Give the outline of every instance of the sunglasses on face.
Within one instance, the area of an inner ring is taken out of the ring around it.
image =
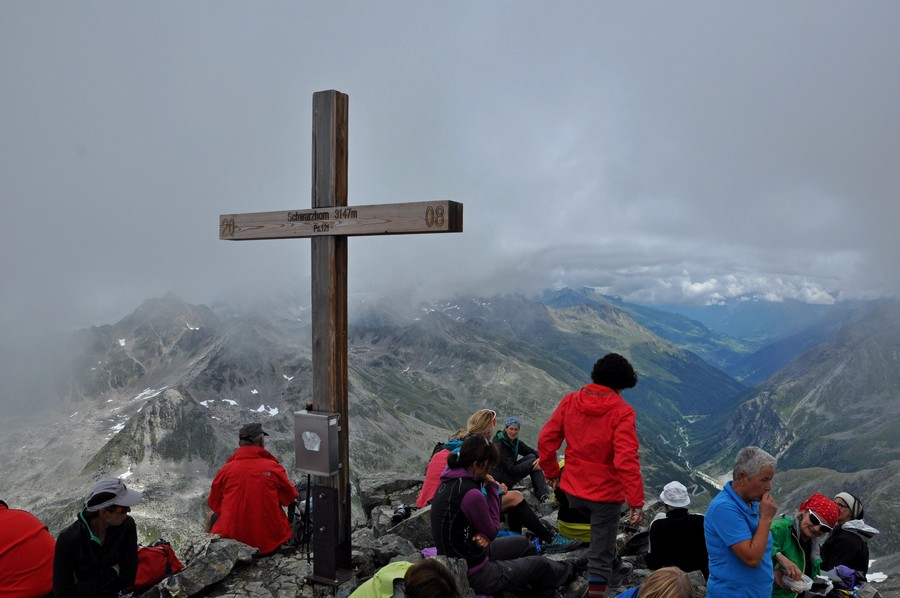
[[[129,513],[131,509],[127,506],[114,505],[106,508],[107,511],[116,513],[121,514]]]
[[[818,527],[825,533],[829,533],[832,531],[832,527],[822,522],[816,514],[810,510],[807,510],[807,515],[810,522],[813,526]]]

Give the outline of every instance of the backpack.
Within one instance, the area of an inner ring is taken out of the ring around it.
[[[423,474],[427,474],[427,470],[430,459],[434,457],[434,455],[441,451],[445,448],[445,442],[437,442],[432,450],[431,457],[429,458],[429,462],[426,462],[425,469]]]
[[[862,572],[843,565],[839,565],[825,573],[830,577],[835,577],[839,579],[833,582],[833,590],[826,595],[830,598],[876,598],[882,595],[870,584],[866,582],[866,575]]]
[[[163,540],[159,540],[148,546],[142,546],[138,548],[138,563],[137,572],[134,584],[125,590],[129,592],[141,592],[153,586],[173,574],[180,572],[184,567],[176,555],[174,550],[169,543]]]
[[[445,442],[437,442],[433,448],[431,455],[432,456],[433,456],[440,451],[444,449]]]

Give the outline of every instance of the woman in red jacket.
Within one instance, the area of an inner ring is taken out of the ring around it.
[[[541,431],[538,442],[539,463],[551,488],[561,487],[567,496],[570,506],[590,516],[591,530],[588,570],[589,598],[605,598],[607,585],[616,585],[630,572],[631,566],[616,555],[615,543],[622,502],[626,502],[630,508],[629,518],[632,524],[640,523],[643,515],[644,493],[639,458],[634,409],[623,400],[619,393],[636,385],[637,376],[631,364],[621,355],[610,353],[596,362],[591,375],[593,383],[565,396]],[[556,451],[566,442],[564,473],[561,478]]]

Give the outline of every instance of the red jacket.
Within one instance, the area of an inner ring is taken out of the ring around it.
[[[28,598],[46,595],[52,591],[53,565],[55,541],[45,525],[33,515],[23,510],[9,509],[0,503],[0,573],[0,596],[7,598]]]
[[[568,494],[591,501],[619,503],[627,501],[629,507],[643,507],[644,493],[638,451],[639,445],[636,432],[635,411],[619,394],[604,386],[590,384],[577,391],[565,396],[540,432],[538,446],[540,467],[548,479],[559,477],[560,473],[556,452],[565,439],[565,465],[559,486]]]
[[[282,507],[288,505],[298,497],[298,492],[287,476],[283,467],[272,454],[263,448],[255,446],[244,446],[238,448],[217,473],[212,483],[207,505],[220,516],[211,529],[211,533],[236,540],[257,548],[264,554],[271,553],[288,540],[293,532]]]

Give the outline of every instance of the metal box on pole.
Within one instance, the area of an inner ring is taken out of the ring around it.
[[[337,474],[341,468],[339,450],[340,414],[334,413],[303,411],[299,411],[295,414],[295,436],[296,470],[307,474],[328,477]]]

